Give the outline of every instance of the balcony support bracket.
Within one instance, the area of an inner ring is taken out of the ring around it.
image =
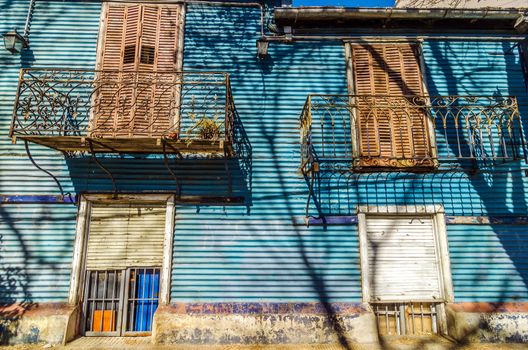
[[[224,162],[224,166],[226,173],[227,179],[228,195],[231,196],[232,192],[232,179],[229,167],[229,162],[227,149],[225,147],[224,150],[224,158],[223,156]]]
[[[37,164],[32,155],[30,151],[29,144],[27,140],[24,140],[24,144],[27,155],[33,165],[38,169],[46,174],[52,178],[57,185],[61,194],[61,199],[64,200],[65,198],[64,190],[58,178],[49,171],[43,168]],[[68,195],[70,199],[72,199],[72,195],[68,192],[67,196]]]
[[[309,192],[306,204],[305,210],[305,214],[307,227],[309,226],[309,212],[310,200],[313,199],[314,204],[318,213],[318,218],[320,218],[325,229],[326,229],[326,219],[323,213],[322,209],[318,200],[314,193],[314,184],[316,179],[319,175],[319,171],[315,172],[313,168],[308,172],[303,169],[301,171],[309,189]]]
[[[160,139],[161,145],[162,145],[163,153],[164,164],[170,174],[173,178],[175,182],[177,193],[176,192],[177,198],[181,198],[182,187],[177,176],[171,168],[169,164],[169,161],[168,156],[166,151],[167,143],[164,139]],[[181,154],[175,150],[177,156],[181,157]]]
[[[114,176],[113,175],[107,168],[103,166],[101,162],[97,159],[96,154],[94,151],[92,140],[88,138],[86,141],[88,142],[89,149],[93,160],[96,164],[103,172],[107,174],[112,183],[113,194],[113,198],[116,199],[117,197],[117,188]]]

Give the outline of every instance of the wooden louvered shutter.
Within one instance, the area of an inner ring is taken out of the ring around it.
[[[177,62],[180,5],[161,6],[153,5],[130,5],[110,4],[106,12],[106,29],[103,35],[103,42],[99,67],[105,79],[96,96],[97,105],[92,133],[100,137],[158,137],[173,131],[169,128],[176,124],[178,87],[176,70]],[[119,73],[108,73],[114,71]]]
[[[158,77],[154,74],[156,63],[157,45],[160,28],[159,7],[154,5],[152,6],[142,5],[140,36],[138,44],[138,57],[135,63],[138,71],[137,76],[136,106],[134,114],[134,118],[131,125],[133,136],[160,136],[150,134],[151,128],[156,121],[154,110],[156,102],[155,99],[155,85]]]
[[[412,107],[411,96],[420,96],[424,94],[418,55],[416,46],[411,44],[377,44],[375,45],[352,45],[352,54],[354,74],[354,85],[358,109],[357,126],[359,139],[360,165],[367,166],[414,166],[430,156],[430,141],[428,136],[425,109],[416,106]]]
[[[127,10],[126,6],[118,5],[108,7],[105,16],[105,29],[102,39],[102,52],[101,52],[98,76],[103,82],[96,86],[96,90],[94,96],[94,109],[93,120],[90,129],[91,136],[115,136],[113,133],[116,128],[117,116],[117,112],[119,109],[120,97],[117,92],[120,88],[121,75],[118,73],[122,68],[122,64],[124,52],[123,42],[125,33],[126,14]]]
[[[156,122],[151,130],[155,135],[166,131],[177,132],[179,111],[178,109],[179,101],[179,92],[182,76],[175,74],[161,74],[157,82],[155,100],[157,101],[156,112]],[[178,68],[178,64],[177,60],[178,56],[179,31],[181,10],[181,6],[164,6],[160,8],[160,26],[162,29],[159,34],[157,55],[156,60],[156,68],[158,72],[175,72]]]

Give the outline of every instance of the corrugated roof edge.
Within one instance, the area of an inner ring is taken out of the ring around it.
[[[461,25],[478,21],[483,21],[495,23],[501,28],[513,30],[515,27],[519,32],[524,33],[528,31],[528,25],[524,25],[528,20],[528,9],[463,9],[411,8],[395,8],[347,7],[319,6],[317,7],[282,7],[274,9],[274,17],[276,22],[281,25],[292,25],[304,23],[339,21],[353,20],[357,26],[362,20],[372,28],[372,23],[367,22],[373,20],[382,20],[382,24],[389,20],[392,22],[403,21],[409,22],[416,21],[422,22],[425,20],[453,20],[460,21]]]
[[[275,18],[282,20],[322,20],[360,18],[383,19],[463,19],[473,20],[478,19],[509,19],[513,20],[526,13],[528,9],[456,9],[394,8],[390,7],[384,8],[356,7],[348,7],[318,6],[316,7],[281,7],[275,9]]]

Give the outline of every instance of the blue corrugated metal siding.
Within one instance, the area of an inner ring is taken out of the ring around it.
[[[343,94],[347,92],[343,44],[334,42],[270,43],[268,59],[257,60],[255,42],[259,35],[259,9],[189,5],[186,26],[184,66],[186,70],[214,70],[230,72],[235,102],[253,147],[253,180],[251,193],[238,172],[233,172],[234,195],[247,195],[252,204],[249,214],[245,207],[206,207],[178,206],[174,244],[173,301],[361,301],[361,293],[356,226],[303,227],[294,225],[294,219],[303,216],[308,195],[307,185],[299,172],[298,119],[307,95],[311,93]],[[517,165],[501,166],[500,172],[469,177],[460,173],[412,175],[404,174],[348,176],[335,175],[320,187],[322,204],[330,214],[354,214],[357,204],[444,204],[448,215],[526,215],[528,184]],[[11,295],[23,301],[25,288],[35,301],[65,300],[67,294],[75,221],[75,206],[29,205],[1,205],[0,210],[1,237],[0,263],[22,269],[27,277]],[[460,301],[524,300],[528,298],[524,251],[528,251],[522,226],[448,226],[456,298]],[[517,56],[499,55],[508,48],[499,43],[454,43],[431,42],[423,44],[428,71],[430,92],[440,94],[522,94],[522,81],[515,67]],[[100,3],[58,2],[37,2],[31,32],[31,50],[23,56],[23,66],[93,68],[100,10]],[[21,144],[14,145],[5,137],[0,139],[0,194],[58,194],[54,181],[31,165]],[[176,182],[168,174],[160,157],[106,156],[102,161],[116,176],[118,189],[130,192],[173,190]],[[88,159],[64,159],[60,153],[32,145],[36,161],[58,176],[67,192],[112,191],[110,179]],[[227,182],[223,161],[183,161],[178,169],[185,194],[221,196],[226,193]],[[0,126],[7,134],[16,86],[19,56],[9,56],[3,50],[0,54]],[[12,16],[9,20],[23,26],[27,1],[14,1],[3,5]],[[318,215],[312,204],[309,213]],[[471,289],[472,283],[483,287]],[[478,59],[484,51],[486,59]],[[463,244],[466,237],[471,244]]]
[[[307,196],[307,187],[298,173],[298,117],[308,93],[346,93],[344,50],[340,45],[297,43],[290,45],[270,45],[270,59],[260,63],[256,57],[256,43],[259,33],[259,10],[191,5],[187,11],[184,66],[188,70],[217,70],[230,72],[235,102],[253,147],[253,186],[251,214],[247,215],[245,208],[202,208],[198,214],[196,209],[182,206],[177,208],[172,295],[174,301],[204,300],[251,301],[307,301],[328,300],[359,301],[361,295],[356,227],[335,227],[330,230],[293,225],[293,216],[302,216]]]
[[[528,301],[528,236],[526,226],[522,225],[449,225],[448,230],[448,236],[450,251],[450,256],[456,302],[467,302],[486,301],[490,302],[517,301]]]
[[[10,142],[6,132],[9,130],[18,80],[18,73],[20,65],[20,55],[12,55],[3,48],[3,37],[0,53],[0,126],[4,137],[0,137],[0,145],[2,145],[2,154],[10,152],[3,147]],[[0,11],[2,14],[2,18],[0,21],[0,33],[4,34],[16,27],[19,32],[23,32],[25,20],[28,10],[29,1],[22,0],[16,1],[2,0],[0,3]],[[3,170],[3,164],[0,164]]]
[[[290,226],[291,216],[302,214],[307,196],[306,185],[295,169],[298,161],[297,122],[307,93],[346,93],[343,48],[341,44],[303,43],[286,44],[270,43],[269,60],[260,63],[256,60],[254,42],[257,37],[257,10],[191,6],[188,11],[185,47],[185,69],[211,69],[226,70],[231,73],[235,100],[254,148],[253,206],[249,217],[241,219],[232,210],[220,211],[213,209],[198,214],[208,221],[196,223],[196,212],[181,208],[178,215],[174,256],[173,297],[178,300],[245,299],[315,300],[320,296],[298,283],[285,283],[282,276],[294,276],[301,281],[309,281],[309,275],[298,252],[291,257],[291,248],[298,244],[297,233],[309,242],[313,235],[349,240],[345,245],[358,245],[345,227],[329,227],[326,232],[317,227],[308,229]],[[351,176],[334,175],[321,187],[323,207],[332,214],[354,214],[357,204],[444,204],[449,215],[526,214],[527,183],[518,164],[503,166],[495,174],[482,174],[471,177],[461,173],[418,175],[400,174],[360,176],[358,180]],[[502,88],[502,94],[522,95],[522,77],[517,68],[516,55],[507,56],[496,54],[508,49],[501,44],[481,42],[468,46],[489,52],[496,61],[479,76]],[[336,265],[330,248],[327,255],[312,257],[326,267],[321,272],[321,277],[333,281],[341,269],[357,272],[358,262],[350,259],[345,265]],[[341,300],[358,300],[360,296],[359,281],[339,286],[329,282],[325,291]],[[504,289],[504,299],[526,298],[522,288],[524,272],[517,272],[518,261],[504,268],[517,282],[518,289]],[[501,291],[497,285],[480,294],[481,300],[497,300]],[[430,73],[435,70],[429,42],[423,48]],[[483,227],[475,231],[497,238],[501,228]],[[469,89],[458,94],[496,94],[497,90]],[[479,84],[478,80],[466,76],[451,84]],[[433,74],[429,81],[431,93],[452,94],[456,92],[431,89]],[[475,67],[467,58],[455,68],[463,71],[461,65]],[[454,269],[454,280],[462,278],[458,269]],[[271,249],[277,256],[278,263],[266,251]],[[317,214],[313,206],[310,213]]]
[[[0,129],[2,133],[0,140],[0,194],[58,194],[58,188],[50,177],[35,169],[25,153],[23,143],[12,145],[8,135],[20,67],[67,67],[94,68],[95,52],[101,4],[84,3],[36,1],[30,34],[30,48],[22,55],[11,55],[4,50],[0,50]],[[17,301],[36,302],[67,301],[77,209],[74,205],[62,205],[28,204],[14,205],[2,204],[0,208],[0,272],[2,283],[0,287],[0,303]],[[74,191],[69,175],[69,170],[61,153],[35,145],[30,145],[34,158],[46,168],[57,174],[69,192]],[[22,32],[28,8],[28,1],[5,1],[0,4],[1,17],[0,24],[0,34],[16,25]]]
[[[0,166],[3,170],[0,193],[7,194],[58,194],[58,189],[53,180],[45,174],[35,169],[28,159],[21,140],[14,146],[6,135],[10,125],[18,78],[19,67],[47,67],[94,68],[96,55],[95,55],[101,4],[52,1],[37,1],[33,14],[29,39],[31,47],[21,55],[9,56],[4,49],[0,55],[9,57],[10,61],[2,69],[0,77],[4,77],[1,87],[9,97],[0,100],[0,127],[4,132],[4,137],[0,137],[0,146],[2,150],[0,160]],[[47,148],[32,144],[30,148],[35,160],[46,169],[57,174],[63,183],[67,192],[73,192],[73,186],[68,174],[68,167],[61,153]],[[6,1],[6,6],[18,9],[14,16],[18,16],[19,29],[22,30],[27,11],[28,1]],[[20,183],[21,176],[28,177],[28,181],[21,187]]]
[[[0,304],[16,301],[33,302],[65,301],[68,295],[73,243],[75,236],[75,229],[76,207],[72,205],[57,205],[49,206],[37,204],[33,205],[13,205],[0,207],[0,278]]]
[[[500,225],[490,226],[470,225],[448,226],[448,234],[456,301],[485,301],[528,300],[528,233],[525,226],[514,226]],[[430,95],[470,95],[517,96],[523,118],[528,119],[528,100],[517,51],[510,42],[498,42],[430,41],[424,43],[424,57],[427,69],[427,82]],[[483,213],[487,215],[496,213],[524,215],[528,210],[528,190],[526,178],[519,169],[519,165],[514,164],[493,173],[469,178],[459,190],[461,209],[468,216],[474,211]],[[508,169],[511,173],[499,173]],[[470,204],[472,198],[477,207]]]

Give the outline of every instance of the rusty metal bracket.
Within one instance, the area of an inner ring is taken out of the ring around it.
[[[229,167],[229,163],[228,154],[226,149],[224,146],[224,167],[226,172],[227,180],[227,187],[228,195],[230,196],[232,193],[232,186],[233,188],[232,182],[232,178],[231,173]]]
[[[65,197],[64,190],[58,178],[49,171],[43,168],[37,164],[32,155],[30,151],[29,144],[27,140],[24,140],[24,144],[27,155],[31,162],[35,167],[49,176],[54,180],[58,187],[61,194],[61,198],[64,200]],[[72,195],[69,191],[67,194],[70,200],[72,199]]]
[[[174,179],[177,191],[177,198],[181,197],[182,187],[179,180],[177,176],[171,168],[169,164],[169,162],[166,150],[167,143],[163,138],[161,141],[162,145],[164,162],[165,166],[170,174],[173,178]]]
[[[318,217],[322,220],[324,228],[326,229],[326,218],[323,212],[320,204],[317,198],[314,193],[314,189],[315,177],[320,175],[314,171],[310,171],[310,175],[303,169],[301,169],[302,174],[308,186],[309,194],[306,203],[305,211],[306,223],[307,227],[309,227],[309,209],[310,201],[312,198],[318,213]]]
[[[112,173],[105,167],[102,164],[97,158],[93,148],[92,140],[88,138],[87,140],[89,147],[90,152],[93,160],[99,167],[102,171],[106,173],[110,179],[112,183],[113,193],[113,199],[117,198],[117,188],[116,184],[115,179]]]

